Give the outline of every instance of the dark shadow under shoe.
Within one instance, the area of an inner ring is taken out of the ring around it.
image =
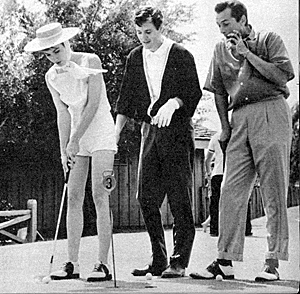
[[[162,273],[161,278],[177,278],[184,277],[185,275],[185,268],[181,268],[183,267],[176,265],[178,266],[170,266]]]
[[[150,273],[154,276],[161,276],[161,275],[166,268],[168,266],[162,267],[153,267],[153,266],[148,264],[143,268],[138,269],[134,269],[131,273],[135,276],[144,276],[148,273]]]
[[[221,275],[224,279],[230,280],[228,279],[234,279],[234,277],[233,266],[221,266],[217,261],[213,261],[207,268],[200,272],[190,274],[190,277],[194,279],[204,279],[208,280],[211,279],[215,279],[217,275]]]
[[[50,274],[50,278],[53,280],[57,280],[74,279],[78,279],[80,275],[79,272],[79,267],[78,263],[74,265],[72,262],[67,262],[65,263],[64,263],[61,269]]]

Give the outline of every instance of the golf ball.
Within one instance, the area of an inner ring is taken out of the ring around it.
[[[151,273],[147,273],[146,276],[147,281],[148,280],[152,280],[152,274]]]
[[[222,281],[223,279],[222,275],[217,275],[216,278],[217,281]]]
[[[42,283],[47,284],[51,281],[51,277],[50,276],[46,276],[42,279]]]

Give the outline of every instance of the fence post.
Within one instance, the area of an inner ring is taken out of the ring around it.
[[[31,210],[31,217],[29,223],[29,230],[27,238],[28,242],[35,242],[37,233],[37,201],[34,199],[29,199],[27,202],[27,208]]]

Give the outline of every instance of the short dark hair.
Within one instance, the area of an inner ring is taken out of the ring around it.
[[[140,9],[137,11],[136,11],[134,20],[135,24],[139,26],[140,28],[145,22],[150,21],[151,21],[157,30],[161,27],[163,21],[163,17],[162,13],[159,9],[148,6]]]
[[[239,1],[235,0],[230,0],[232,1],[227,1],[219,3],[215,6],[215,12],[219,14],[220,13],[226,9],[229,8],[231,9],[231,16],[237,20],[235,21],[240,21],[241,18],[244,14],[246,18],[246,25],[248,25],[248,22],[247,9],[245,5]]]

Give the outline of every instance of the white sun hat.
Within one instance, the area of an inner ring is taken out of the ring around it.
[[[55,46],[68,40],[75,36],[75,35],[79,33],[79,28],[75,27],[62,28],[61,24],[56,22],[55,23],[51,23],[43,26],[36,31],[36,38],[29,42],[24,48],[25,51],[30,52],[35,52],[39,51]]]

